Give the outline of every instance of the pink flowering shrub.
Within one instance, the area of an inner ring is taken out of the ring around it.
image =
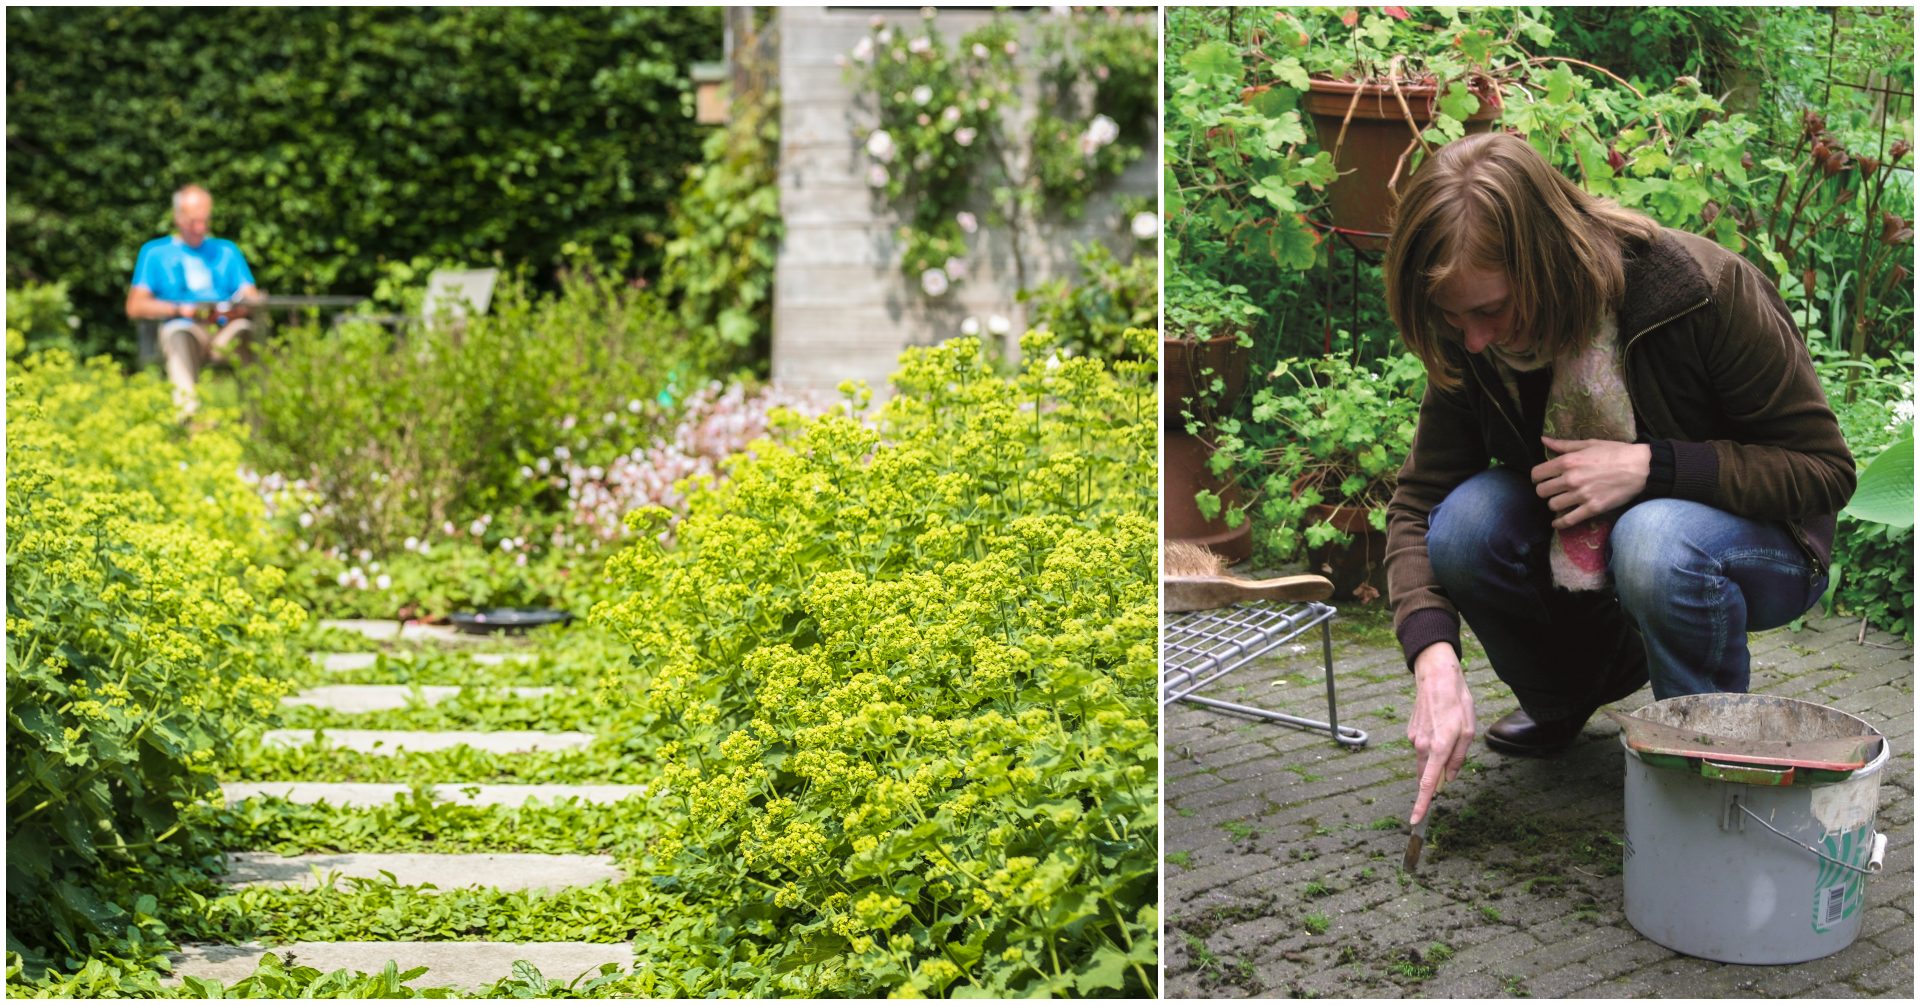
[[[571,533],[605,542],[617,541],[629,533],[623,519],[627,513],[645,506],[661,506],[674,514],[675,523],[687,507],[682,481],[695,480],[685,488],[718,480],[728,459],[750,452],[749,445],[774,433],[778,424],[775,416],[783,410],[802,420],[827,413],[835,398],[823,392],[766,387],[750,391],[744,384],[723,385],[716,380],[691,396],[673,432],[601,465],[584,466],[569,459],[550,477],[553,488],[567,492]]]
[[[600,570],[609,546],[631,535],[623,520],[628,512],[646,506],[662,506],[677,518],[688,508],[688,495],[725,480],[729,458],[746,453],[755,441],[783,436],[797,423],[826,413],[837,397],[823,392],[713,381],[687,397],[670,429],[647,407],[618,408],[584,420],[572,414],[561,417],[551,434],[557,445],[540,457],[525,457],[508,497],[520,502],[469,517],[416,527],[393,547],[354,546],[331,532],[342,511],[315,483],[275,473],[241,475],[264,499],[268,515],[286,530],[289,588],[310,607],[336,616],[439,617],[455,610],[500,606],[559,606],[583,611],[602,595],[607,585]]]

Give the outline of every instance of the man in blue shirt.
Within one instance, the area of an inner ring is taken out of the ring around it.
[[[212,204],[210,193],[198,185],[187,185],[173,194],[175,234],[147,242],[139,251],[126,305],[127,316],[135,320],[160,320],[159,346],[181,415],[190,416],[197,407],[195,387],[200,369],[210,362],[225,360],[230,351],[245,352],[244,339],[253,331],[247,308],[232,302],[257,298],[259,294],[243,254],[232,242],[208,236]]]

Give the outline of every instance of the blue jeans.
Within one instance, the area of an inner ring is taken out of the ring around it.
[[[1622,511],[1608,539],[1607,554],[1613,589],[1572,593],[1552,587],[1547,566],[1551,512],[1522,472],[1496,467],[1461,483],[1430,515],[1427,543],[1436,578],[1483,646],[1497,675],[1512,688],[1522,707],[1535,719],[1550,720],[1581,714],[1599,703],[1624,697],[1636,674],[1651,678],[1655,698],[1748,690],[1750,663],[1746,633],[1781,626],[1808,610],[1825,591],[1826,578],[1783,526],[1736,516],[1703,504],[1671,499],[1652,499]]]

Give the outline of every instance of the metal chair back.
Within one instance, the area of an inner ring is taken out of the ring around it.
[[[456,324],[471,315],[483,315],[488,311],[499,269],[452,270],[443,269],[434,271],[430,276],[421,311],[423,320],[431,325],[444,310]]]

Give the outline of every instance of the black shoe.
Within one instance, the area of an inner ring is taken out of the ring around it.
[[[1486,731],[1485,739],[1488,747],[1503,753],[1524,756],[1543,756],[1564,750],[1576,740],[1585,724],[1600,707],[1628,697],[1639,691],[1648,681],[1644,657],[1638,660],[1623,660],[1615,676],[1606,681],[1591,703],[1579,706],[1574,715],[1549,721],[1536,720],[1523,709],[1518,709],[1493,723]]]
[[[1505,754],[1524,756],[1545,756],[1564,750],[1575,741],[1592,713],[1544,722],[1536,721],[1523,709],[1517,709],[1501,718],[1487,728],[1484,739],[1489,748]]]

